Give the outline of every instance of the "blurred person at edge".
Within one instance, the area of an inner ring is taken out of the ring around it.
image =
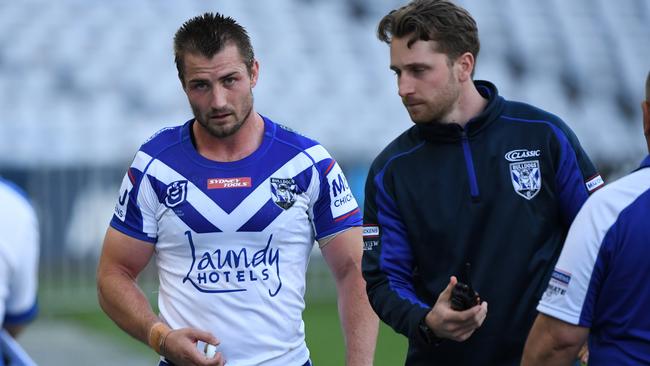
[[[2,322],[3,333],[0,337],[0,366],[7,365],[21,364],[21,360],[12,359],[22,353],[12,349],[17,344],[12,340],[37,316],[38,310],[37,298],[38,278],[39,236],[39,228],[37,216],[30,201],[24,191],[11,182],[0,178],[0,318]]]
[[[446,0],[416,0],[387,14],[378,24],[378,38],[390,46],[390,68],[396,73],[398,92],[414,124],[385,148],[371,165],[365,188],[363,271],[371,304],[381,319],[410,340],[406,365],[519,365],[527,334],[536,315],[535,307],[545,288],[571,222],[589,194],[605,184],[568,126],[557,116],[527,104],[503,99],[493,83],[472,79],[480,46],[476,22],[466,10]],[[471,264],[471,284],[480,296],[467,310],[457,311],[451,307],[451,295],[467,263]]]
[[[195,117],[180,126],[162,129],[142,145],[123,181],[113,219],[107,232],[98,269],[98,290],[101,307],[126,332],[150,346],[161,355],[161,365],[227,365],[291,366],[312,365],[305,340],[303,319],[305,278],[310,253],[316,240],[336,282],[340,315],[345,340],[347,365],[372,365],[379,320],[369,306],[361,272],[362,240],[360,211],[338,164],[321,145],[255,112],[252,91],[258,80],[259,68],[246,30],[233,19],[220,14],[206,13],[184,22],[174,37],[175,58],[179,77]],[[158,299],[159,315],[155,315],[135,279],[155,253],[160,284]],[[208,357],[197,349],[204,343],[218,346],[216,356]]]
[[[589,198],[574,220],[546,291],[538,306],[539,314],[530,332],[524,352],[523,365],[570,365],[581,346],[588,338],[589,350],[588,360],[590,366],[607,365],[650,365],[650,318],[647,313],[650,306],[650,237],[650,155],[647,155],[637,170],[607,186]],[[643,129],[649,153],[650,149],[650,72],[646,78],[646,99],[642,102],[643,118]]]

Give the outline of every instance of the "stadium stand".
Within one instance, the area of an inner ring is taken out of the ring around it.
[[[0,164],[26,166],[124,163],[139,142],[161,127],[181,122],[191,116],[175,75],[170,40],[180,21],[205,10],[214,10],[233,15],[249,28],[262,66],[262,78],[255,92],[260,111],[324,142],[341,160],[370,160],[380,147],[410,124],[398,100],[385,46],[374,40],[374,27],[381,14],[401,1],[308,1],[304,0],[185,2],[125,1],[104,2],[72,0],[53,2],[31,0],[0,3],[0,89],[4,97],[0,102],[4,122],[0,128]],[[607,133],[608,142],[587,144],[596,161],[615,166],[643,148],[631,132],[616,126],[638,120],[636,104],[642,93],[633,86],[647,66],[648,48],[639,46],[650,37],[647,0],[599,1],[460,0],[477,18],[483,42],[478,75],[497,81],[506,96],[541,104],[564,117],[581,136],[599,135],[588,130],[619,130],[620,134]],[[608,119],[589,120],[583,111],[603,110]],[[43,154],[44,145],[50,153]]]
[[[172,36],[182,21],[205,11],[218,11],[235,17],[249,29],[261,66],[261,78],[254,92],[258,111],[325,144],[343,167],[360,202],[368,164],[381,148],[412,124],[397,96],[395,77],[389,69],[388,47],[376,40],[375,29],[380,17],[406,0],[258,0],[172,1],[25,0],[0,2],[0,173],[22,185],[33,198],[42,219],[43,241],[43,275],[74,287],[92,284],[96,257],[122,175],[140,143],[162,127],[179,124],[192,116],[177,78],[172,53]],[[641,81],[650,67],[650,0],[458,0],[477,18],[482,42],[476,77],[493,80],[507,98],[527,101],[560,115],[574,130],[605,177],[614,178],[632,170],[646,147],[639,133],[639,103],[642,99]],[[74,294],[52,287],[52,295]]]

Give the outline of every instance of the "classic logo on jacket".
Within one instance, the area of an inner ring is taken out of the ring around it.
[[[296,200],[296,194],[297,186],[293,178],[276,178],[270,177],[271,190],[275,204],[281,208],[286,210],[293,206]]]
[[[505,159],[511,162],[518,162],[522,161],[527,158],[535,158],[541,155],[541,150],[534,150],[518,149],[516,150],[512,150],[505,154]]]
[[[177,206],[185,201],[187,196],[187,190],[188,180],[179,180],[181,181],[176,181],[169,184],[166,189],[166,194],[165,198],[164,203],[166,207],[171,208]]]
[[[538,194],[541,189],[542,181],[539,160],[524,160],[527,158],[539,157],[541,154],[540,150],[536,150],[516,149],[505,154],[505,159],[511,162],[509,165],[510,175],[514,190],[517,194],[528,200],[530,200]]]

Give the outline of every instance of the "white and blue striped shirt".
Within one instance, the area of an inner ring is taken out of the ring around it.
[[[161,131],[144,144],[137,154],[123,182],[111,225],[122,233],[155,244],[160,285],[158,301],[161,316],[172,328],[193,327],[209,331],[221,340],[220,350],[232,366],[257,365],[301,365],[309,359],[309,352],[305,344],[302,314],[304,307],[305,275],[313,242],[361,224],[359,209],[340,167],[323,147],[316,142],[264,118],[265,131],[262,143],[250,156],[236,162],[214,162],[199,155],[192,144],[190,133],[191,123]]]
[[[650,156],[647,156],[638,170],[601,189],[589,198],[576,217],[569,232],[561,255],[553,272],[547,289],[538,306],[540,312],[572,324],[590,328],[589,344],[590,356],[589,365],[650,365],[650,242]]]

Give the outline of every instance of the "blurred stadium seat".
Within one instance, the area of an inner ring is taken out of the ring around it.
[[[255,92],[257,111],[322,142],[344,166],[360,202],[366,169],[374,156],[411,123],[398,98],[395,79],[389,68],[388,48],[374,37],[377,22],[384,13],[406,1],[321,0],[171,1],[24,0],[0,2],[0,173],[18,182],[33,196],[43,222],[43,273],[53,297],[61,297],[61,287],[93,286],[96,257],[108,219],[100,204],[111,205],[123,173],[140,143],[162,127],[179,124],[192,117],[177,77],[172,54],[172,35],[183,21],[204,11],[219,11],[234,17],[249,29],[261,67],[261,77]],[[478,21],[483,48],[478,59],[477,78],[493,79],[506,98],[531,102],[557,114],[571,125],[600,169],[611,179],[636,166],[645,146],[639,134],[642,81],[650,66],[650,0],[546,0],[461,0]]]
[[[397,98],[394,79],[388,68],[388,49],[374,39],[375,23],[386,10],[403,2],[392,0],[372,2],[278,0],[274,1],[158,2],[152,0],[133,3],[120,0],[108,3],[76,0],[53,2],[29,0],[20,2],[3,2],[0,6],[0,89],[4,97],[0,102],[2,113],[0,163],[4,166],[67,166],[80,164],[125,164],[141,141],[161,127],[180,123],[191,116],[177,79],[171,52],[171,39],[176,28],[184,20],[203,11],[214,10],[233,15],[249,28],[263,69],[256,95],[259,111],[323,142],[340,160],[369,161],[382,146],[410,124]],[[595,102],[593,96],[622,110],[615,119],[601,122],[579,118],[567,121],[579,131],[581,125],[605,131],[612,124],[635,122],[639,114],[635,107],[641,94],[636,82],[644,73],[650,50],[640,46],[650,38],[647,0],[599,1],[467,0],[461,1],[479,21],[483,45],[478,68],[490,71],[480,76],[502,82],[507,97],[522,100],[540,77],[561,87],[551,87],[561,94],[529,102],[546,105],[550,110],[565,110],[562,99],[575,101],[575,109],[590,109]],[[613,166],[631,155],[617,150],[602,153]],[[609,138],[627,142],[631,135],[611,136]]]

